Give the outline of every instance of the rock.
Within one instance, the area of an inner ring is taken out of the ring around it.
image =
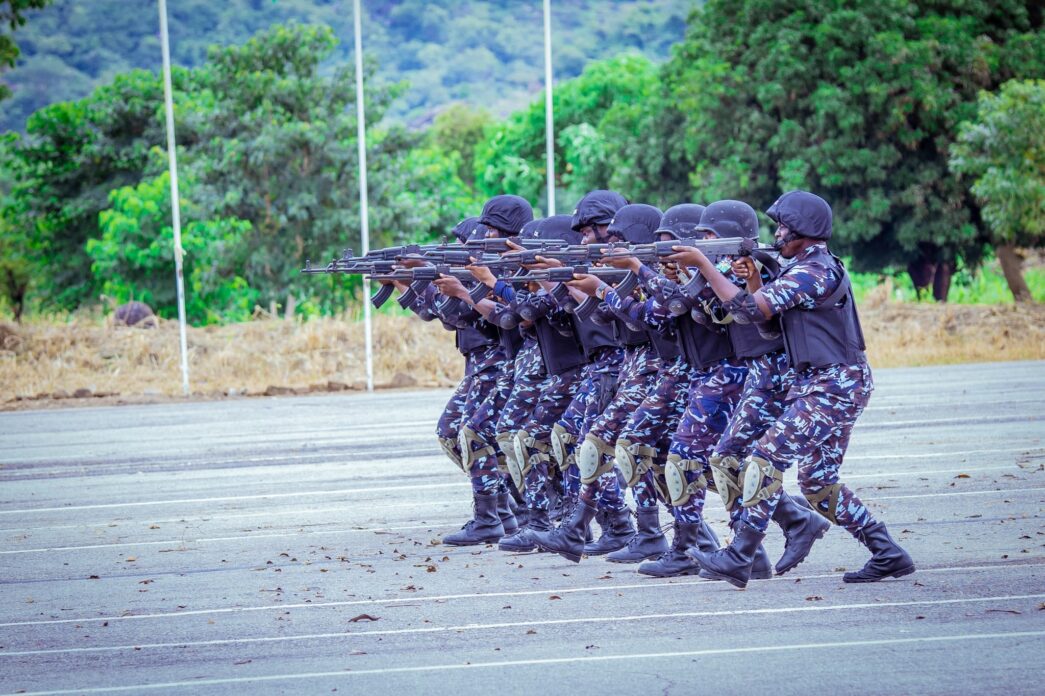
[[[158,324],[157,319],[152,309],[144,303],[136,301],[132,301],[119,306],[115,310],[113,316],[114,324],[118,326],[124,326],[142,328],[156,328]]]
[[[401,388],[416,387],[418,383],[417,379],[413,376],[402,372],[396,372],[388,386],[392,388]]]
[[[320,392],[324,392],[328,390],[325,384],[317,383],[318,384],[313,384],[308,387],[308,391],[311,393]]]
[[[57,400],[70,398],[69,393],[64,390],[60,389],[51,393],[51,398]]]
[[[326,387],[327,391],[335,392],[348,390],[350,389],[350,385],[340,382],[332,381],[328,381]]]
[[[308,387],[295,387],[290,390],[293,394],[300,395],[304,395],[310,393],[311,389]]]
[[[278,396],[289,395],[293,393],[292,389],[288,387],[269,385],[263,393],[266,396]]]
[[[78,388],[72,393],[72,398],[92,398],[93,394],[92,390],[87,388]]]
[[[366,380],[358,380],[349,385],[349,389],[356,391],[365,391],[367,387]]]

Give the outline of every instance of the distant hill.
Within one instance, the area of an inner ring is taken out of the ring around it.
[[[541,0],[420,0],[384,1],[364,0],[364,54],[379,61],[378,78],[388,82],[409,81],[409,88],[389,115],[414,127],[425,126],[444,106],[459,100],[502,115],[525,104],[543,85],[543,13]],[[28,23],[13,35],[23,52],[18,66],[2,76],[15,95],[0,104],[0,130],[22,130],[29,114],[50,103],[80,98],[118,73],[134,68],[160,69],[160,48],[156,0],[56,0],[44,10],[28,13]],[[631,49],[657,60],[668,56],[670,45],[683,38],[686,17],[696,0],[552,0],[553,59],[557,81],[578,75],[586,63]],[[190,67],[203,62],[209,45],[240,43],[259,30],[278,22],[324,23],[332,27],[341,40],[335,61],[351,60],[352,40],[352,0],[168,0],[173,62]]]

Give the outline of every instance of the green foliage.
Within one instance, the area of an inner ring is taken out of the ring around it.
[[[857,268],[877,268],[902,263],[917,253],[976,262],[982,253],[983,235],[975,205],[963,184],[947,174],[947,159],[959,123],[974,113],[976,91],[993,87],[1016,74],[1042,74],[1045,54],[1040,15],[1018,0],[860,3],[834,0],[748,0],[739,3],[713,0],[691,19],[688,36],[662,73],[666,100],[682,118],[682,127],[664,144],[669,151],[685,151],[699,199],[742,198],[763,209],[782,192],[798,186],[818,191],[834,205],[838,248],[852,254]]]
[[[610,159],[611,138],[617,136],[634,137],[633,124],[642,107],[650,98],[657,84],[655,65],[641,55],[625,54],[608,60],[589,64],[581,76],[557,85],[553,92],[556,138],[555,161],[557,189],[561,190],[570,206],[587,191],[598,188],[619,187],[626,196],[632,182],[625,172],[617,176]],[[513,193],[545,206],[545,109],[543,96],[523,111],[515,113],[505,121],[488,129],[485,140],[476,148],[476,169],[477,187],[486,195]]]
[[[1012,304],[1015,300],[998,263],[989,259],[979,269],[961,268],[952,276],[948,304]],[[879,287],[887,278],[892,290],[891,301],[916,303],[919,299],[909,275],[905,272],[851,272],[851,276],[857,304],[862,303],[869,293],[877,292]],[[1034,302],[1045,302],[1045,267],[1038,266],[1025,271],[1025,277]],[[925,292],[919,301],[934,302],[931,293]]]
[[[111,207],[100,214],[101,238],[87,240],[86,251],[92,261],[92,272],[102,283],[102,293],[119,303],[137,299],[153,307],[159,315],[169,318],[177,316],[174,252],[169,174],[165,172],[136,186],[124,187],[110,193]],[[190,199],[191,187],[186,186],[181,200],[184,222],[181,232],[187,319],[194,324],[224,321],[243,321],[250,318],[259,295],[238,272],[248,254],[249,222],[232,218],[206,220],[196,217],[200,213]]]
[[[992,243],[1022,246],[1039,246],[1045,243],[1045,80],[1007,81],[997,94],[982,93],[979,100],[977,118],[962,125],[957,142],[952,150],[950,165],[952,170],[973,180],[972,191],[981,205],[983,217],[993,234]]]
[[[0,5],[0,26],[6,24],[9,29],[13,31],[27,22],[25,14],[27,10],[44,8],[51,0],[1,0]],[[0,33],[0,68],[7,68],[15,66],[20,53],[19,47],[10,36]],[[12,92],[8,86],[0,84],[0,100],[8,98]]]
[[[377,79],[386,83],[409,82],[413,89],[390,108],[394,120],[416,127],[426,126],[449,103],[460,101],[486,108],[501,116],[523,105],[543,82],[542,3],[480,0],[368,0],[363,3],[363,49],[380,63]],[[51,103],[81,99],[117,74],[137,69],[156,70],[160,60],[156,0],[55,0],[18,33],[24,50],[18,66],[7,75],[15,94],[0,107],[0,129],[21,130],[30,114]],[[576,77],[589,60],[606,58],[629,48],[658,59],[666,58],[671,44],[683,36],[685,15],[694,0],[554,0],[553,6],[553,46],[557,79]],[[351,3],[340,0],[168,0],[172,59],[175,64],[192,68],[205,64],[210,45],[237,45],[270,26],[291,21],[329,26],[340,43],[326,63],[350,64],[353,45]]]
[[[178,69],[173,73],[176,127],[182,176],[193,182],[194,217],[201,221],[247,220],[245,243],[251,253],[225,258],[226,270],[241,278],[263,304],[284,302],[292,294],[307,311],[337,312],[354,299],[352,285],[330,281],[329,287],[299,273],[306,259],[324,260],[360,244],[354,76],[344,69],[322,70],[321,65],[337,43],[329,28],[291,24],[272,28],[238,47],[214,48],[207,63],[191,71]],[[27,258],[33,258],[36,296],[44,308],[71,310],[97,297],[109,278],[83,251],[89,240],[103,238],[99,214],[111,205],[109,192],[149,181],[166,169],[162,85],[157,75],[138,71],[125,75],[78,102],[55,104],[33,115],[24,138],[11,138],[2,154],[13,183],[5,206],[4,223]],[[372,246],[442,233],[477,206],[473,195],[457,175],[461,161],[432,148],[420,148],[423,138],[399,128],[370,127],[367,146]],[[367,92],[367,117],[379,122],[397,90],[378,86]],[[225,236],[231,232],[220,225],[215,230]]]

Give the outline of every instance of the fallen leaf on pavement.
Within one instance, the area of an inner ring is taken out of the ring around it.
[[[349,620],[349,622],[371,621],[371,622],[379,620],[379,617],[372,616],[368,614],[361,614],[356,616]]]

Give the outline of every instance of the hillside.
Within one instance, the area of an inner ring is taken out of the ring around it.
[[[414,127],[426,125],[437,112],[453,101],[463,101],[502,116],[524,105],[543,84],[542,2],[455,0],[364,1],[364,52],[378,63],[378,78],[387,82],[407,81],[410,86],[389,115]],[[17,67],[2,76],[15,95],[0,105],[0,130],[21,130],[30,113],[52,102],[81,98],[117,74],[133,68],[157,69],[161,63],[156,0],[56,0],[43,11],[28,13],[28,23],[14,34],[23,54]],[[686,17],[695,0],[553,0],[553,45],[556,80],[577,76],[587,62],[631,49],[658,60],[667,57],[670,45],[683,37]],[[330,25],[341,41],[333,62],[350,61],[352,44],[351,0],[228,0],[219,4],[205,0],[168,0],[173,63],[191,68],[203,62],[208,46],[241,43],[260,29],[289,20]]]

